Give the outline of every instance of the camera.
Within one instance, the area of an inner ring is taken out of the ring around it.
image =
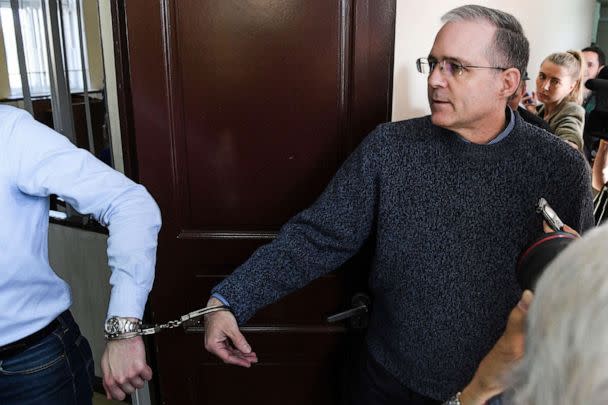
[[[564,224],[553,209],[552,209],[544,198],[540,198],[536,206],[536,210],[553,230],[553,232],[543,234],[522,251],[518,259],[516,276],[519,284],[522,289],[529,289],[533,291],[537,281],[551,261],[572,242],[577,239],[576,235],[562,231]]]
[[[591,111],[586,119],[585,131],[591,135],[598,138],[608,140],[608,69],[602,69],[597,79],[590,79],[585,82],[585,87],[595,92],[594,93],[596,103],[595,108]]]

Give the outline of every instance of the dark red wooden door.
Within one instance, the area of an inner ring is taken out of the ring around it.
[[[271,240],[282,223],[315,199],[344,159],[374,126],[390,119],[395,0],[127,0],[124,5],[132,115],[130,119],[139,180],[148,187],[161,206],[164,223],[160,238],[157,275],[150,305],[153,322],[167,320],[205,305],[211,287],[246,259],[255,248]],[[328,404],[337,402],[338,371],[346,349],[347,327],[326,324],[326,315],[345,308],[357,287],[348,273],[365,272],[365,262],[354,260],[347,269],[323,278],[260,313],[243,328],[261,363],[249,370],[223,365],[204,351],[201,326],[158,334],[153,343],[157,372],[155,377],[163,404]]]

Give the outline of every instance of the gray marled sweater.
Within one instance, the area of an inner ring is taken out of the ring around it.
[[[275,241],[260,248],[230,276],[213,288],[230,302],[240,323],[246,322],[256,311],[339,266],[355,254],[375,227],[376,245],[369,282],[374,301],[367,338],[368,348],[373,357],[406,386],[422,394],[438,399],[445,399],[466,385],[480,361],[502,333],[509,313],[521,294],[515,275],[516,260],[521,250],[542,233],[542,219],[535,212],[535,204],[542,195],[566,223],[581,231],[593,226],[590,174],[582,155],[558,138],[524,122],[517,115],[515,127],[507,138],[493,145],[467,144],[450,131],[432,125],[429,117],[381,125],[369,135],[343,165],[316,202],[284,225]]]

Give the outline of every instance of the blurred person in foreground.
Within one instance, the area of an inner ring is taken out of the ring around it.
[[[608,238],[608,226],[604,225],[593,230],[571,244],[552,261],[536,285],[534,296],[528,292],[523,296],[519,304],[511,313],[505,332],[494,347],[482,362],[470,384],[464,389],[460,397],[460,405],[500,404],[505,405],[532,405],[541,404],[564,405],[578,404],[593,405],[605,404],[608,397],[608,318],[608,252],[605,245]],[[470,391],[476,392],[477,396],[464,395]],[[503,390],[502,396],[489,399]]]

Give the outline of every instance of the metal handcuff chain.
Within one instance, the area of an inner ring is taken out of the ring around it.
[[[193,311],[180,317],[178,320],[172,320],[162,324],[157,324],[153,325],[143,324],[140,322],[138,330],[128,333],[118,335],[111,338],[114,340],[125,339],[131,337],[149,335],[158,333],[163,330],[176,328],[180,326],[185,322],[189,321],[193,321],[203,316],[214,312],[223,311],[231,311],[230,307],[225,305],[214,305]]]

